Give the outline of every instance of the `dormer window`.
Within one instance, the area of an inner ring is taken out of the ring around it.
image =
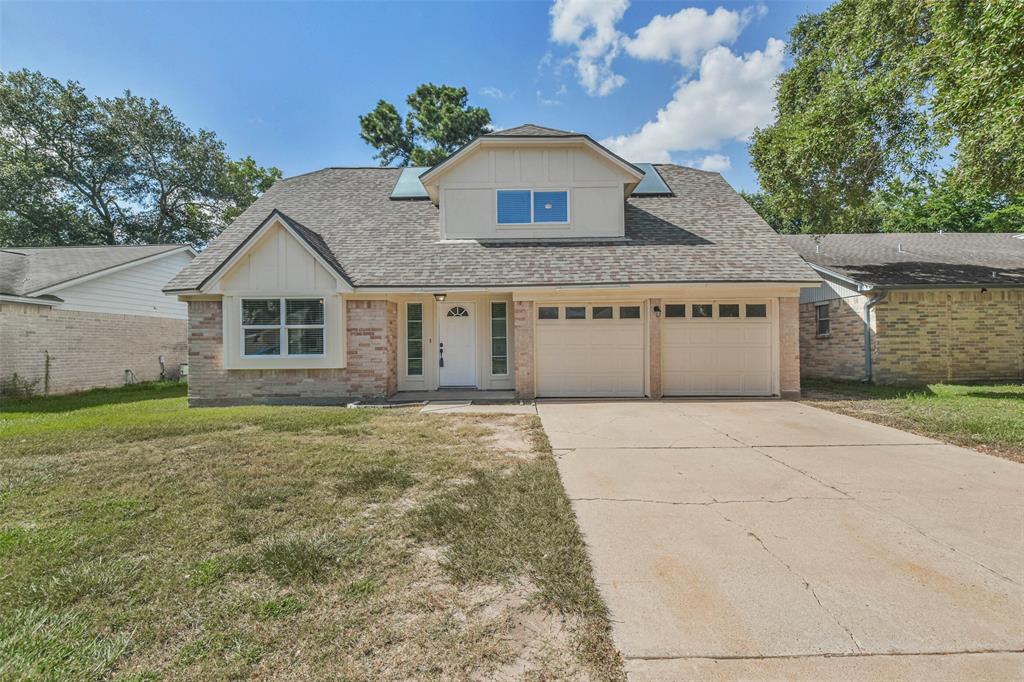
[[[569,211],[568,190],[542,191],[515,189],[517,190],[497,190],[497,225],[565,224],[569,223]]]

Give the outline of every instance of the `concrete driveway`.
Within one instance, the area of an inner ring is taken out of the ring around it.
[[[625,402],[539,402],[538,410],[591,553],[596,579],[611,611],[614,638],[634,679],[1024,679],[1024,466],[789,401]]]

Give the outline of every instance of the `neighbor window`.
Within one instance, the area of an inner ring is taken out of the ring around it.
[[[504,375],[508,373],[507,318],[507,304],[503,302],[491,302],[491,373],[495,375]]]
[[[567,223],[569,219],[569,200],[568,191],[497,190],[496,215],[497,225],[521,225],[551,223]]]
[[[719,318],[740,318],[740,308],[739,304],[719,304]]]
[[[422,315],[423,307],[422,303],[407,303],[407,376],[421,376],[423,372],[423,324]]]
[[[243,356],[254,357],[319,356],[324,354],[325,334],[324,299],[274,298],[270,299],[242,299],[241,322],[243,334]]]
[[[669,304],[665,306],[665,314],[667,318],[680,318],[685,317],[685,304]]]
[[[551,307],[543,306],[538,308],[538,317],[542,320],[548,320],[559,319],[559,307]]]
[[[828,303],[824,303],[816,306],[815,310],[816,326],[816,336],[830,336],[830,312]]]
[[[693,304],[691,307],[692,313],[692,317],[697,318],[711,318],[713,315],[713,308],[712,304]]]
[[[767,304],[746,304],[745,316],[748,318],[767,318]]]
[[[640,306],[619,306],[619,319],[640,319]]]

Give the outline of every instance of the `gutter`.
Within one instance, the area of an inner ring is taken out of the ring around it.
[[[889,292],[885,289],[880,289],[871,297],[867,301],[864,308],[865,312],[864,321],[864,349],[865,383],[872,383],[873,379],[873,372],[872,349],[871,315],[872,309],[886,298]]]

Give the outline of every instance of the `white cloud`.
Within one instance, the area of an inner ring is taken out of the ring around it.
[[[667,61],[676,60],[687,66],[695,66],[701,54],[721,44],[732,44],[756,12],[750,8],[741,12],[727,10],[719,6],[711,15],[703,9],[690,7],[669,16],[657,15],[646,25],[637,30],[633,38],[624,38],[623,44],[627,53],[636,59]]]
[[[557,92],[555,97],[549,97],[545,96],[542,90],[537,90],[536,93],[537,102],[543,106],[554,106],[561,105],[563,102],[556,97],[562,94],[561,89]]]
[[[578,79],[589,95],[606,96],[627,82],[624,77],[613,72],[612,65],[621,48],[622,35],[615,27],[629,5],[628,0],[556,0],[550,11],[551,18],[551,40],[576,47],[575,64]]]
[[[703,170],[715,172],[723,172],[731,168],[731,160],[729,156],[721,154],[712,154],[690,163]]]
[[[480,89],[481,95],[498,100],[502,100],[510,97],[511,94],[505,92],[499,88],[490,86],[486,86]]]
[[[714,148],[726,140],[747,140],[755,128],[772,121],[776,79],[783,69],[784,42],[770,37],[764,50],[738,56],[724,46],[715,47],[702,57],[697,77],[680,82],[671,101],[658,112],[655,119],[643,125],[638,132],[606,139],[602,143],[628,160],[646,162],[669,162],[671,152]]]

